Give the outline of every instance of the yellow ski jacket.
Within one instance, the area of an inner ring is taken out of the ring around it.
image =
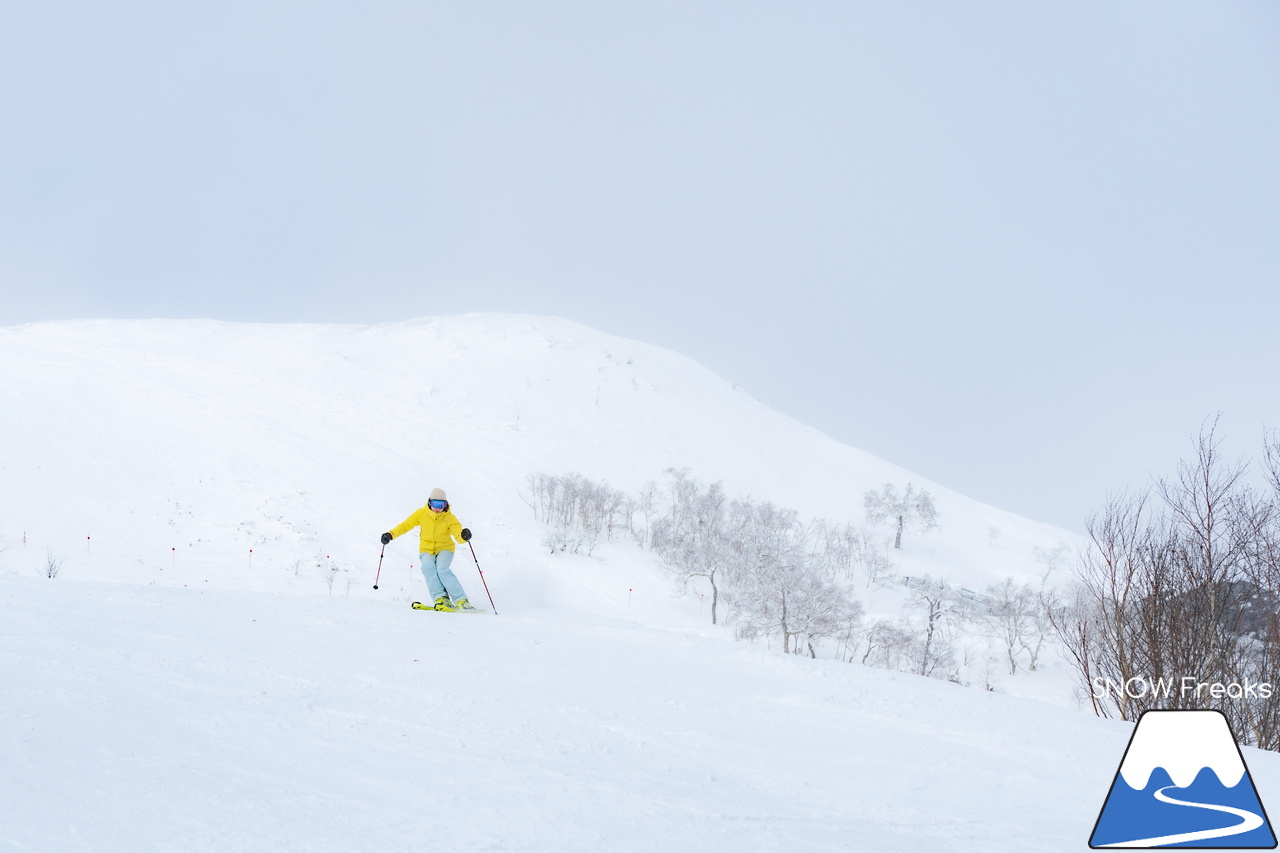
[[[394,539],[417,526],[420,530],[420,542],[419,553],[437,554],[443,550],[454,551],[454,539],[461,543],[461,525],[457,518],[448,510],[438,513],[434,512],[427,506],[423,506],[410,515],[406,520],[389,531]]]

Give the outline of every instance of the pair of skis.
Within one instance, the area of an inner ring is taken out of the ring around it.
[[[418,610],[448,613],[466,614],[481,613],[485,613],[489,610],[485,608],[454,609],[446,610],[438,610],[431,604],[425,604],[421,602],[415,601],[411,605],[412,609]]]
[[[468,535],[465,540],[471,552],[481,579],[495,615],[497,615],[496,606],[493,602],[492,596],[488,589],[483,573]],[[377,571],[373,588],[377,591],[381,567],[385,554],[386,544],[385,540],[382,545],[382,551],[380,555]],[[426,610],[435,610],[434,606],[424,605],[420,602],[412,602],[413,609]],[[481,613],[490,611],[482,608],[477,608],[472,610],[458,611],[441,611],[446,612]]]

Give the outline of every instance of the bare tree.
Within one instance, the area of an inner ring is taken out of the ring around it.
[[[1136,719],[1127,696],[1096,696],[1094,679],[1111,679],[1119,684],[1138,676],[1146,656],[1139,647],[1142,643],[1142,603],[1149,589],[1146,559],[1152,553],[1147,521],[1148,494],[1111,498],[1103,513],[1091,517],[1086,526],[1092,545],[1082,555],[1078,572],[1081,583],[1059,629],[1064,644],[1076,662],[1079,676],[1086,681],[1082,686],[1094,699],[1095,710],[1103,716],[1111,716],[1111,707],[1123,719]],[[1154,638],[1158,649],[1160,639]]]
[[[1057,609],[1048,610],[1047,614],[1078,676],[1077,695],[1088,700],[1096,715],[1109,717],[1108,708],[1103,696],[1099,696],[1093,688],[1096,672],[1100,663],[1101,645],[1101,626],[1097,616],[1099,612],[1093,589],[1087,583],[1077,582],[1071,588]]]
[[[1048,585],[1049,578],[1058,567],[1064,565],[1070,550],[1068,545],[1061,544],[1049,551],[1036,547],[1033,551],[1036,561],[1044,565],[1038,585],[1017,583],[1011,578],[987,587],[982,605],[975,610],[975,620],[988,635],[1000,643],[1009,674],[1016,674],[1020,656],[1025,655],[1024,670],[1033,671],[1037,669],[1039,656],[1046,640],[1055,632],[1051,614],[1063,606],[1058,592]]]
[[[628,521],[632,520],[635,512],[639,512],[644,521],[643,528],[631,527],[632,535],[636,542],[643,547],[649,545],[657,509],[658,487],[656,482],[649,480],[645,484],[638,496],[633,502],[628,515]]]
[[[963,617],[965,607],[963,602],[945,582],[926,575],[910,587],[909,605],[921,623],[917,628],[917,634],[920,638],[914,670],[919,675],[934,676],[941,671],[949,675],[954,662],[954,648],[951,642],[952,631]]]
[[[1258,683],[1274,683],[1280,675],[1280,519],[1273,513],[1269,523],[1252,538],[1246,560],[1247,596],[1241,604],[1240,630],[1244,633],[1245,652],[1240,659],[1240,677]],[[1262,749],[1280,750],[1280,704],[1273,699],[1260,701],[1247,699],[1241,703],[1240,719],[1236,721],[1248,734],[1248,741]],[[1270,491],[1270,503],[1274,510],[1280,506],[1280,443],[1273,432],[1264,438],[1263,468]]]
[[[524,498],[534,511],[535,517],[552,528],[542,542],[552,551],[585,551],[590,555],[598,545],[602,536],[610,541],[617,530],[629,528],[630,503],[623,492],[573,473],[565,476],[538,474],[529,476],[526,482],[530,496]]]
[[[1040,573],[1041,588],[1054,576],[1060,574],[1069,567],[1072,553],[1071,547],[1063,541],[1051,549],[1045,549],[1038,546],[1033,547],[1033,556],[1036,562],[1042,566]]]
[[[915,659],[914,648],[918,643],[915,632],[907,625],[882,619],[877,621],[864,635],[864,650],[860,662],[866,665],[872,665],[895,670],[912,669]]]
[[[1149,708],[1214,708],[1222,711],[1248,743],[1280,749],[1280,716],[1269,699],[1244,689],[1243,684],[1270,683],[1280,675],[1280,626],[1275,615],[1280,599],[1280,533],[1277,529],[1280,488],[1274,443],[1267,446],[1267,464],[1273,487],[1271,496],[1262,496],[1248,482],[1248,464],[1222,458],[1215,422],[1200,431],[1192,461],[1180,463],[1175,478],[1157,480],[1154,499],[1147,492],[1110,499],[1104,512],[1089,519],[1090,547],[1081,554],[1077,568],[1080,584],[1065,602],[1049,602],[1048,613],[1098,714],[1132,720]],[[1158,689],[1130,690],[1129,684],[1161,685]],[[1204,692],[1199,683],[1231,687]],[[1195,682],[1190,692],[1182,686],[1183,677]]]
[[[832,524],[823,519],[816,519],[809,524],[805,534],[811,544],[813,560],[827,578],[833,580],[839,576],[851,581],[856,565],[856,534],[852,525],[838,525]]]
[[[1037,671],[1040,656],[1047,640],[1055,634],[1053,620],[1055,613],[1060,612],[1065,605],[1057,588],[1042,585],[1035,595],[1035,600],[1030,612],[1030,619],[1028,623],[1028,630],[1020,641],[1020,648],[1027,656],[1026,670]]]
[[[876,524],[889,520],[895,524],[894,548],[900,550],[903,532],[908,528],[917,529],[924,532],[938,528],[938,514],[928,490],[915,491],[913,484],[908,483],[901,495],[893,484],[887,483],[881,492],[870,490],[864,496],[864,505],[868,522]]]
[[[1222,459],[1214,432],[1216,423],[1198,436],[1195,463],[1180,462],[1175,480],[1160,479],[1157,487],[1172,518],[1163,546],[1179,595],[1180,634],[1189,641],[1193,661],[1205,671],[1226,671],[1235,651],[1237,626],[1230,624],[1238,612],[1236,597],[1243,591],[1237,582],[1243,580],[1246,560],[1258,537],[1271,520],[1272,510],[1242,483],[1248,470],[1244,461],[1228,462]],[[1199,629],[1191,637],[1185,619],[1193,617]]]
[[[734,619],[739,637],[752,638],[782,633],[785,651],[789,651],[792,632],[789,626],[788,595],[796,575],[795,568],[805,563],[805,541],[794,511],[779,508],[768,502],[757,504],[749,500],[736,500],[729,507],[730,523],[733,533],[730,543],[736,582],[726,593],[726,600],[737,610]]]
[[[778,509],[767,503],[758,505],[736,504],[736,510],[749,516],[746,525],[738,527],[741,545],[735,583],[726,595],[734,606],[733,617],[740,637],[779,636],[784,653],[817,655],[813,643],[825,638],[845,639],[856,630],[862,616],[862,606],[852,596],[848,586],[826,580],[821,568],[809,558],[803,547],[803,535],[791,511]]]
[[[63,558],[54,555],[51,549],[46,549],[46,559],[41,571],[43,576],[50,579],[56,578],[59,574],[62,568],[64,562]]]
[[[893,564],[881,549],[881,544],[871,528],[849,524],[835,525],[822,520],[811,523],[808,535],[813,544],[813,558],[827,574],[829,579],[843,578],[852,581],[858,569],[865,573],[868,587],[887,579],[892,572]]]
[[[676,575],[685,590],[695,578],[704,578],[711,587],[711,619],[713,624],[718,623],[718,613],[723,581],[736,564],[726,498],[719,482],[704,487],[685,470],[668,470],[670,505],[666,515],[652,522],[650,539],[654,549],[669,570]]]
[[[1029,632],[1032,615],[1038,604],[1033,590],[1025,585],[1019,585],[1010,577],[997,584],[988,586],[985,592],[987,603],[977,611],[977,621],[999,642],[1004,654],[1010,675],[1016,674],[1018,667],[1017,654],[1025,643],[1026,637]]]

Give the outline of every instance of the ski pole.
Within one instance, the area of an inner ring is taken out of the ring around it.
[[[383,544],[381,553],[378,565],[377,574],[375,578],[375,583],[373,587],[376,591],[378,588],[378,580],[380,577],[380,570],[382,563],[383,557],[385,554],[385,549],[386,545]]]
[[[482,569],[480,567],[474,551],[474,548],[471,544],[469,539],[466,541],[471,552],[479,573],[487,595],[489,598],[494,614],[497,615],[496,606],[493,601],[491,594],[487,586],[487,582],[485,581]]]

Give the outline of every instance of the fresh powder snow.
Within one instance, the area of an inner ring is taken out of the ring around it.
[[[793,656],[711,624],[699,589],[679,590],[655,556],[620,536],[588,554],[550,553],[526,498],[529,475],[579,473],[634,493],[672,468],[816,519],[861,523],[864,493],[891,483],[928,489],[938,505],[940,530],[909,536],[893,557],[895,577],[931,575],[968,589],[1042,575],[1035,552],[1078,543],[1073,534],[983,505],[794,422],[679,354],[552,318],[479,315],[370,326],[247,325],[196,321],[46,322],[0,332],[0,851],[794,850],[1019,851],[1084,849],[1133,727],[1080,710],[1064,662],[996,680],[996,692],[837,660]],[[488,605],[478,562],[500,613],[463,617],[409,609],[427,597],[411,533],[387,546],[377,591],[378,537],[424,503],[432,487],[445,489],[475,548],[459,547],[453,566],[475,603]],[[1260,795],[1280,789],[1280,765],[1270,753],[1247,752]],[[858,587],[870,618],[901,604],[901,584]]]

